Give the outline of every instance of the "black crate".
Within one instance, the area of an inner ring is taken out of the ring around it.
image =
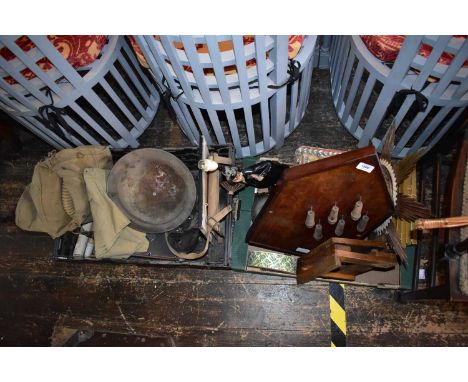
[[[207,254],[203,257],[197,260],[187,260],[179,258],[172,254],[168,249],[165,243],[164,234],[147,234],[150,244],[149,253],[144,257],[138,257],[132,256],[127,259],[114,259],[74,258],[73,251],[78,235],[74,233],[69,232],[54,240],[54,246],[53,255],[54,259],[63,261],[94,262],[101,262],[127,264],[142,264],[168,266],[186,266],[202,268],[230,269],[230,252],[232,240],[233,224],[233,218],[231,212],[220,224],[220,231],[223,237],[215,237],[214,243],[211,243]],[[195,179],[198,191],[201,183],[200,171],[198,169],[198,162],[201,157],[201,149],[198,147],[186,147],[182,148],[163,148],[178,157],[188,167]],[[221,156],[230,158],[235,162],[233,146],[229,145],[209,147],[211,153],[216,153]],[[233,204],[232,196],[227,193],[224,189],[220,188],[220,209]],[[124,150],[112,150],[112,155],[115,163],[122,156],[132,150],[126,149]],[[199,196],[195,208],[201,209],[201,199]]]

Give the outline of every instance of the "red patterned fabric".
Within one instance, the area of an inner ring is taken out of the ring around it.
[[[386,62],[394,62],[396,59],[406,37],[405,35],[364,35],[360,37],[364,43],[372,54],[380,60]],[[455,55],[447,52],[443,52],[438,61],[441,64],[449,65],[452,61]],[[418,54],[426,58],[429,56],[432,51],[432,46],[422,43]],[[464,40],[467,36],[453,36]],[[465,61],[465,66],[468,64]]]
[[[288,58],[292,59],[297,56],[298,53],[302,46],[305,36],[303,35],[289,35]],[[130,41],[133,48],[141,65],[148,68],[148,65],[142,51],[136,42],[133,36],[129,36]],[[232,40],[222,41],[218,43],[220,52],[233,50]],[[243,44],[246,45],[254,43],[254,35],[245,35],[243,38]],[[208,48],[206,44],[196,44],[197,52],[202,53],[208,53]],[[236,71],[236,65],[224,67],[225,74],[234,74]],[[246,64],[247,68],[251,67],[256,65],[256,61],[254,58],[247,61]],[[204,68],[204,75],[214,75],[214,70],[210,68]],[[183,44],[178,42],[174,42],[174,47],[177,49],[183,50]],[[189,66],[184,66],[184,70],[192,73],[192,68]],[[159,39],[159,37],[154,35],[155,39]]]
[[[86,66],[92,63],[99,55],[103,47],[107,41],[107,36],[95,35],[49,35],[47,37],[54,46],[74,68],[78,68]],[[26,53],[35,47],[34,43],[26,36],[22,36],[16,40],[16,44]],[[53,68],[53,64],[45,57],[35,62],[43,71],[47,71]],[[7,48],[3,46],[0,50],[0,54],[5,60],[10,61],[17,57]],[[26,68],[20,72],[24,77],[29,80],[37,77],[30,69]],[[15,84],[16,82],[11,76],[3,78],[10,84]]]
[[[297,56],[298,53],[301,48],[304,41],[305,36],[303,35],[291,35],[289,36],[288,57],[290,59],[292,59]]]

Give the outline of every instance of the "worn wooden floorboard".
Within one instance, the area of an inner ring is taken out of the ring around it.
[[[97,331],[138,335],[137,340],[127,339],[127,344],[137,344],[146,338],[147,344],[166,346],[212,345],[239,346],[330,346],[328,284],[322,282],[296,286],[294,279],[228,271],[143,266],[85,262],[73,263],[52,261],[52,241],[47,235],[22,231],[14,225],[14,211],[18,199],[31,177],[36,162],[47,155],[50,147],[28,134],[21,136],[27,148],[21,153],[0,152],[0,345],[48,345],[55,325],[59,323],[72,328],[92,328]],[[400,304],[394,300],[392,291],[346,286],[348,344],[352,346],[394,346],[411,345],[444,346],[468,344],[468,309],[466,305],[435,302]],[[331,103],[327,72],[315,72],[310,104],[302,124],[286,141],[285,147],[268,153],[290,161],[298,145],[308,144],[345,149],[354,148],[355,140],[339,125]],[[175,147],[189,144],[170,120],[165,109],[161,106],[156,118],[143,137],[143,146]]]

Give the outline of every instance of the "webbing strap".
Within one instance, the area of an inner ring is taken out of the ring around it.
[[[228,205],[211,217],[209,217],[207,224],[208,226],[206,234],[206,241],[204,246],[202,250],[198,252],[183,253],[176,250],[170,245],[168,238],[168,232],[165,233],[165,237],[166,243],[171,253],[180,258],[188,260],[193,260],[198,259],[204,256],[208,251],[211,234],[213,230],[226,215],[232,211],[232,206]]]

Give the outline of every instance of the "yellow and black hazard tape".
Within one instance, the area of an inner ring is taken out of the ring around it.
[[[346,347],[346,321],[345,300],[344,285],[337,283],[329,283],[330,316],[331,332],[331,347]]]

